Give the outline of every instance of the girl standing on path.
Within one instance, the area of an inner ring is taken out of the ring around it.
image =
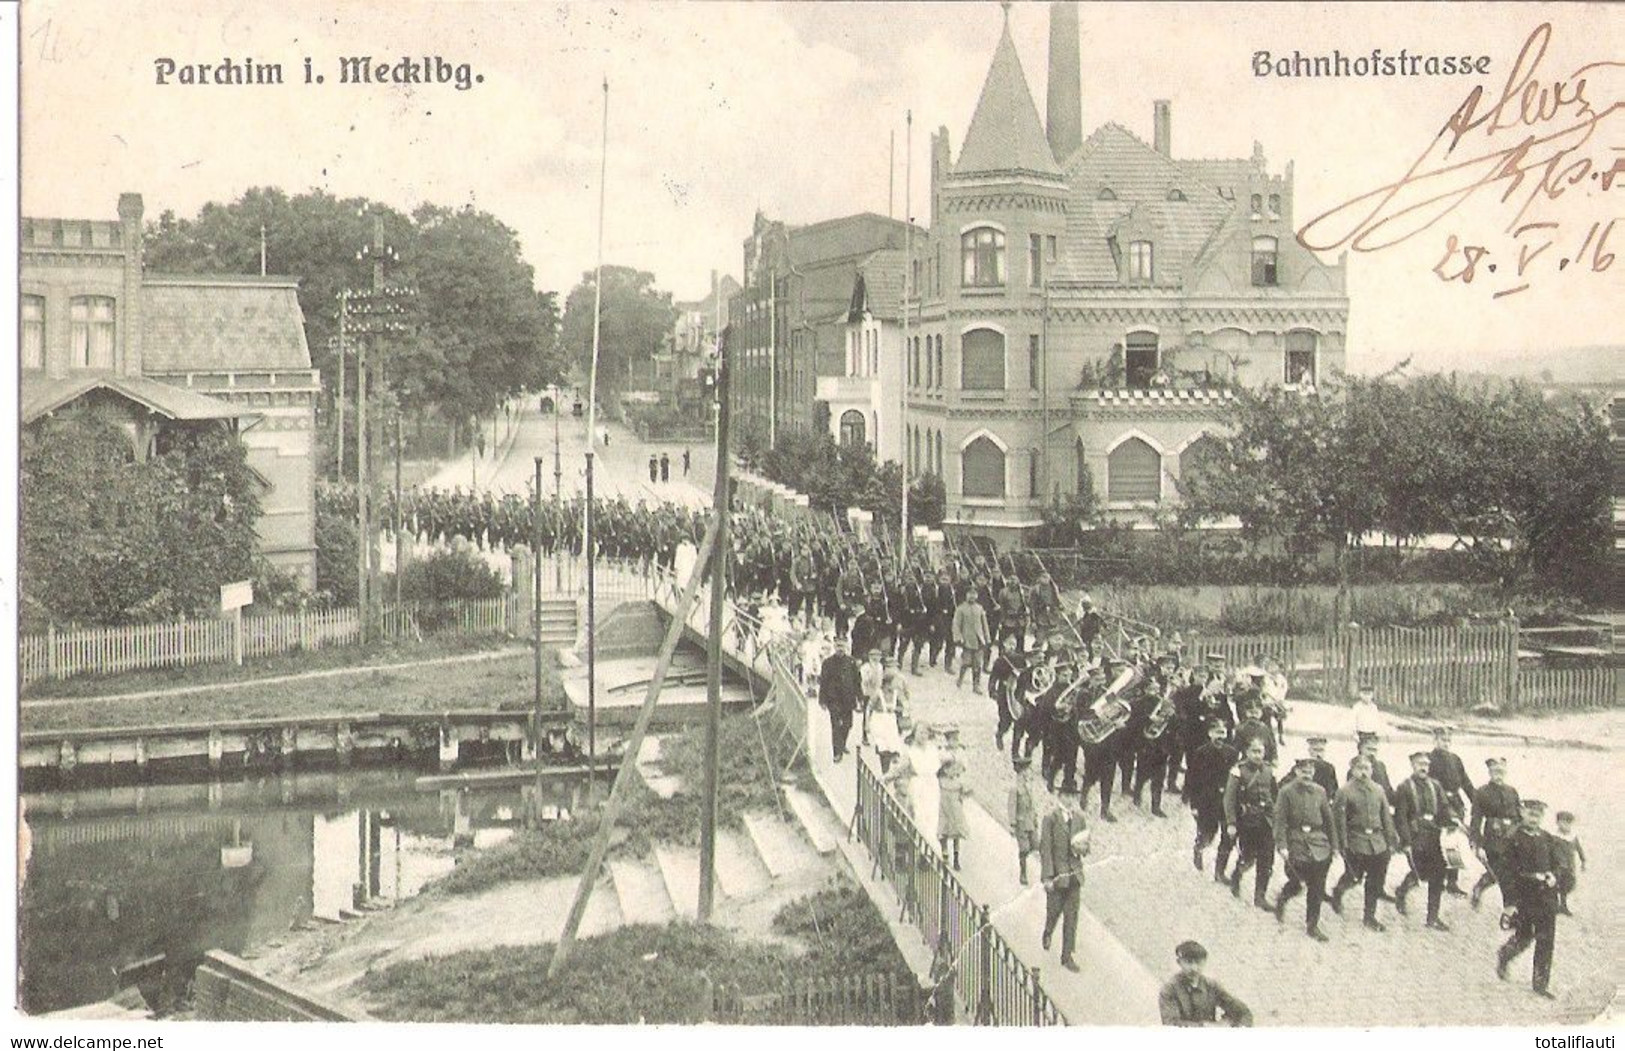
[[[939,796],[938,823],[938,837],[945,861],[951,857],[953,869],[961,869],[960,842],[969,835],[964,810],[964,799],[970,792],[964,781],[966,768],[958,755],[959,731],[953,727],[944,731],[944,754],[937,772]]]

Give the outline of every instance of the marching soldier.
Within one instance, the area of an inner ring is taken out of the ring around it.
[[[905,657],[909,657],[911,674],[917,676],[921,675],[919,664],[922,650],[926,648],[930,633],[930,623],[925,591],[919,580],[918,571],[911,569],[909,580],[902,587],[900,600],[901,614],[901,628],[898,654],[900,666]]]
[[[1426,883],[1428,894],[1426,927],[1442,932],[1450,929],[1440,917],[1440,908],[1447,871],[1440,838],[1444,827],[1454,819],[1442,787],[1429,776],[1429,756],[1425,751],[1411,754],[1412,775],[1395,790],[1394,797],[1394,820],[1401,844],[1408,857],[1411,868],[1395,892],[1396,906],[1401,915],[1407,914],[1406,899],[1409,892],[1420,883]]]
[[[1274,909],[1277,922],[1284,922],[1285,907],[1293,897],[1307,889],[1306,932],[1314,940],[1324,942],[1329,940],[1319,926],[1321,905],[1326,889],[1326,880],[1333,854],[1342,849],[1326,793],[1314,780],[1315,768],[1312,760],[1305,758],[1296,763],[1293,778],[1277,794],[1272,834],[1283,859],[1287,880],[1278,897]]]
[[[1336,837],[1344,853],[1344,870],[1332,892],[1331,903],[1334,910],[1341,916],[1343,895],[1358,882],[1364,881],[1363,926],[1380,934],[1387,928],[1376,919],[1377,905],[1382,896],[1390,855],[1399,845],[1398,835],[1391,816],[1386,794],[1371,778],[1371,761],[1363,755],[1354,759],[1351,778],[1337,793],[1332,808]]]
[[[1271,729],[1262,719],[1262,701],[1259,696],[1248,694],[1239,699],[1239,705],[1245,718],[1235,727],[1232,737],[1232,742],[1240,753],[1245,754],[1251,741],[1256,740],[1263,742],[1266,762],[1273,765],[1278,759],[1275,737]]]
[[[1499,881],[1502,885],[1503,904],[1507,901],[1509,892],[1503,878],[1506,847],[1522,816],[1518,791],[1507,783],[1507,764],[1504,758],[1495,757],[1486,761],[1490,780],[1478,788],[1473,797],[1471,836],[1485,869],[1471,892],[1470,901],[1474,909],[1479,908],[1483,892]]]
[[[1314,781],[1327,792],[1329,798],[1334,798],[1340,788],[1334,765],[1324,759],[1328,739],[1323,736],[1310,736],[1306,742],[1310,753],[1308,759],[1313,765],[1315,770]]]
[[[1227,782],[1238,757],[1234,747],[1227,742],[1223,724],[1215,719],[1207,725],[1208,739],[1206,743],[1189,754],[1185,788],[1187,800],[1193,811],[1196,827],[1192,856],[1193,865],[1199,872],[1204,870],[1204,851],[1216,835],[1219,839],[1218,853],[1214,870],[1214,881],[1224,882],[1234,842],[1228,830],[1224,801]]]
[[[1510,836],[1505,850],[1503,892],[1509,898],[1502,923],[1513,931],[1512,936],[1497,952],[1496,973],[1503,980],[1507,980],[1510,963],[1533,943],[1535,948],[1532,978],[1532,991],[1545,999],[1555,999],[1549,988],[1555,941],[1556,920],[1559,904],[1559,889],[1566,875],[1573,875],[1566,855],[1555,837],[1539,828],[1546,806],[1542,801],[1530,799],[1520,802],[1521,824]]]
[[[864,593],[861,574],[855,558],[848,554],[838,582],[836,611],[834,617],[836,634],[840,637],[848,637],[852,626],[852,618],[861,610]]]
[[[1274,852],[1273,817],[1276,795],[1274,778],[1265,761],[1263,741],[1254,740],[1250,745],[1242,761],[1231,773],[1225,788],[1223,802],[1227,833],[1240,849],[1237,865],[1229,880],[1232,896],[1240,897],[1242,879],[1248,868],[1256,867],[1253,902],[1255,906],[1266,911],[1271,911],[1266,894],[1272,873]]]
[[[1467,805],[1473,797],[1474,789],[1460,757],[1451,750],[1452,732],[1450,726],[1437,726],[1433,730],[1434,747],[1430,754],[1430,774],[1441,786],[1445,792],[1448,803],[1459,821],[1465,821],[1469,813]],[[1450,869],[1445,890],[1453,896],[1465,896],[1466,892],[1459,887],[1459,869]]]
[[[957,604],[950,574],[944,570],[938,574],[936,584],[928,588],[926,596],[930,636],[930,665],[935,668],[940,654],[943,659],[943,669],[952,675],[954,659],[953,628],[954,611]]]
[[[803,542],[796,542],[791,560],[789,574],[788,616],[794,621],[805,609],[810,622],[812,614],[813,601],[817,586],[816,568],[807,545]]]

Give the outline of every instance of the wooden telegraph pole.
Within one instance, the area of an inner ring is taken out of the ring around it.
[[[720,725],[722,708],[721,686],[723,616],[726,598],[730,505],[729,480],[729,410],[727,348],[725,340],[721,344],[716,388],[718,419],[714,502],[717,538],[712,560],[708,640],[707,714],[704,747],[704,787],[701,816],[700,871],[697,912],[698,923],[710,923],[714,899]]]

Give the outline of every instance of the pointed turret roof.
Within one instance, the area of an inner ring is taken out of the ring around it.
[[[1010,33],[1007,11],[1005,24],[954,171],[956,175],[1017,170],[1058,177],[1061,171],[1051,153],[1046,134]]]

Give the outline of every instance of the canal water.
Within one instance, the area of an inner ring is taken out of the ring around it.
[[[588,786],[581,778],[548,777],[536,806],[532,787],[418,791],[413,784],[420,771],[398,769],[291,773],[233,782],[122,786],[24,794],[25,878],[20,899],[21,1004],[28,1014],[54,1011],[107,999],[142,973],[141,990],[165,1010],[182,996],[203,953],[215,948],[246,956],[306,924],[341,921],[345,915],[406,899],[454,867],[456,851],[493,845],[512,835],[533,812],[540,821],[566,818],[581,806]]]

